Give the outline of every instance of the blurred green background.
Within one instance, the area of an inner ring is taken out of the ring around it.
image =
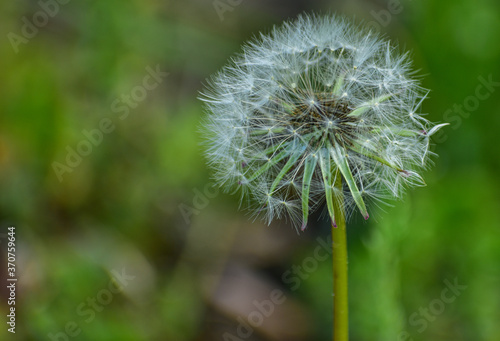
[[[342,14],[370,24],[411,52],[424,87],[433,90],[422,106],[431,121],[451,123],[435,140],[435,167],[424,175],[429,186],[410,191],[404,202],[393,203],[395,207],[373,208],[370,221],[352,220],[349,229],[351,340],[367,341],[380,340],[500,340],[500,235],[499,154],[500,99],[500,4],[494,0],[416,1],[183,1],[21,1],[0,3],[0,265],[0,303],[1,319],[0,340],[330,340],[331,330],[331,262],[322,248],[329,235],[329,222],[320,219],[299,237],[286,222],[277,222],[268,227],[238,209],[237,196],[224,194],[211,187],[210,175],[202,156],[198,127],[204,112],[197,96],[205,79],[221,67],[246,39],[304,11]],[[6,288],[7,226],[16,225],[17,286],[16,335],[7,332],[8,292]],[[268,307],[269,299],[280,296],[279,302]],[[256,326],[248,329],[247,320],[252,317]]]

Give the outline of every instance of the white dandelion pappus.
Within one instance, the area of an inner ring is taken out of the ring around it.
[[[202,128],[207,140],[207,159],[214,170],[216,182],[227,189],[242,188],[243,197],[257,203],[257,213],[264,213],[268,224],[275,218],[288,217],[303,230],[306,226],[309,214],[325,201],[334,226],[334,205],[341,202],[348,216],[356,207],[367,220],[366,200],[383,201],[390,197],[401,197],[405,187],[424,185],[419,172],[427,167],[429,154],[429,137],[445,124],[434,126],[417,112],[427,93],[412,76],[411,66],[407,54],[399,55],[395,47],[372,32],[356,28],[348,21],[336,16],[303,15],[296,20],[273,29],[269,35],[263,35],[244,46],[242,53],[231,60],[220,72],[213,76],[201,99],[205,101],[209,114]],[[340,179],[342,188],[337,187]]]

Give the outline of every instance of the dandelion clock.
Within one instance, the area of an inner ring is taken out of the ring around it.
[[[334,341],[348,341],[347,281],[347,256],[345,230],[345,220],[356,211],[368,220],[370,203],[400,197],[406,188],[425,184],[420,174],[428,165],[430,136],[446,124],[433,125],[419,113],[419,107],[427,93],[414,77],[407,54],[400,55],[394,46],[371,31],[356,27],[349,21],[337,16],[303,15],[246,44],[240,54],[235,57],[219,72],[212,77],[202,96],[208,111],[203,127],[208,162],[213,169],[216,182],[227,190],[239,190],[255,211],[269,223],[276,218],[286,217],[298,229],[303,230],[307,227],[310,213],[324,205],[331,219],[334,281]]]

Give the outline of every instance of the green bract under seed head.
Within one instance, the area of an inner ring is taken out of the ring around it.
[[[318,17],[305,15],[292,22],[288,22],[244,46],[243,52],[213,77],[203,97],[209,112],[203,128],[208,143],[207,158],[214,169],[217,182],[228,189],[237,187],[256,202],[257,212],[264,213],[269,223],[275,217],[287,216],[304,230],[310,212],[325,200],[331,218],[334,223],[334,204],[342,202],[347,215],[356,207],[367,220],[368,214],[365,202],[369,199],[384,200],[390,197],[400,197],[405,186],[423,185],[423,181],[418,172],[426,167],[429,154],[429,137],[445,124],[434,126],[416,112],[426,93],[411,76],[410,63],[406,55],[398,55],[395,48],[372,32],[358,29],[346,20],[333,16]]]

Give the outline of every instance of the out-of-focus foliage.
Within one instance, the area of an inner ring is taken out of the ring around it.
[[[331,261],[325,256],[329,230],[328,221],[320,220],[299,237],[285,221],[268,227],[252,221],[238,207],[236,196],[219,193],[210,186],[210,177],[202,156],[197,129],[204,112],[197,98],[203,80],[216,71],[249,37],[305,10],[330,11],[364,20],[411,51],[425,88],[433,89],[422,106],[431,121],[451,123],[436,139],[437,165],[425,175],[428,186],[410,192],[405,201],[379,211],[367,223],[354,220],[349,226],[351,340],[500,340],[500,226],[496,214],[500,207],[498,128],[500,124],[500,46],[500,5],[492,1],[402,1],[397,10],[386,2],[352,1],[310,3],[305,1],[208,1],[72,1],[45,9],[54,15],[36,14],[58,1],[21,1],[0,3],[0,263],[0,309],[4,317],[8,309],[5,273],[7,225],[16,225],[17,269],[16,335],[9,334],[4,321],[0,330],[0,339],[51,340],[79,340],[239,340],[329,340],[331,331]],[[270,302],[273,291],[278,305],[242,337],[237,334],[238,326],[259,312],[255,303]],[[153,69],[169,74],[154,82],[149,78],[149,91],[142,84]],[[31,38],[12,44],[13,34],[23,37],[23,29]],[[35,18],[40,25],[34,31],[24,26]],[[455,295],[447,286],[456,282],[461,286]]]

